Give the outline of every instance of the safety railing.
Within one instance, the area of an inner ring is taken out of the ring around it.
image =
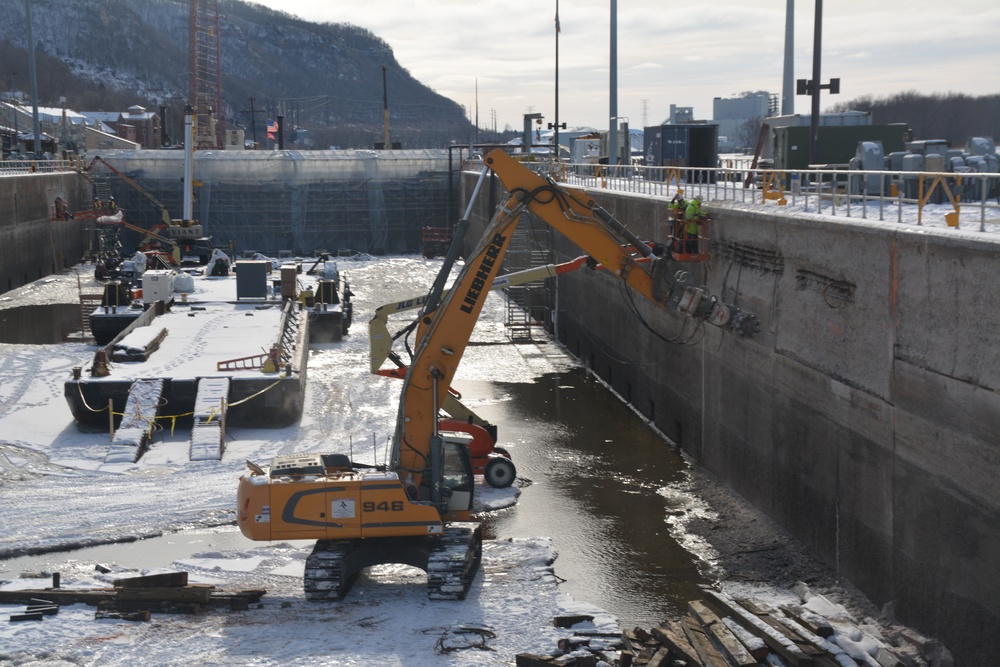
[[[614,190],[669,199],[679,192],[688,200],[696,197],[704,201],[730,201],[748,205],[785,207],[789,210],[855,218],[923,224],[938,224],[982,231],[1000,231],[1000,174],[975,172],[934,172],[878,171],[837,168],[798,170],[753,169],[735,164],[731,167],[711,168],[655,167],[619,165],[528,163],[533,170],[566,183],[592,189]]]
[[[18,175],[40,173],[65,172],[75,170],[77,165],[76,161],[68,160],[0,160],[0,176],[11,175]]]

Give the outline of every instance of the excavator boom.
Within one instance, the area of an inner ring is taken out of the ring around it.
[[[464,268],[436,309],[428,302],[417,326],[417,344],[401,396],[391,465],[406,479],[419,486],[425,468],[432,467],[430,456],[437,433],[437,419],[487,295],[498,273],[522,214],[529,211],[568,238],[610,272],[655,305],[686,317],[723,327],[738,326],[733,331],[742,335],[752,335],[757,329],[756,318],[709,295],[705,289],[687,284],[679,277],[670,280],[668,257],[655,255],[654,250],[590,198],[573,192],[531,171],[500,149],[487,154],[484,164],[495,172],[511,195],[498,209],[475,249],[467,255]]]

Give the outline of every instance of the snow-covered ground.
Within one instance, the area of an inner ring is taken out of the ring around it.
[[[274,454],[298,451],[351,451],[360,462],[381,458],[393,427],[400,382],[369,375],[366,317],[380,304],[424,293],[440,263],[410,257],[342,262],[354,289],[356,321],[344,342],[315,346],[310,355],[306,408],[300,423],[283,429],[230,429],[222,462],[187,462],[187,433],[166,426],[138,464],[105,466],[108,433],[83,432],[73,423],[62,389],[74,366],[85,365],[94,348],[78,343],[36,346],[0,344],[0,557],[154,537],[172,531],[204,531],[205,549],[173,561],[151,562],[145,567],[117,565],[113,556],[100,557],[113,571],[100,575],[94,561],[62,553],[48,554],[26,575],[59,571],[63,588],[105,586],[115,578],[167,568],[189,571],[191,583],[210,583],[224,590],[265,588],[261,607],[241,612],[208,612],[195,616],[155,614],[149,623],[94,618],[94,608],[75,604],[40,622],[0,623],[0,665],[268,664],[393,665],[504,665],[520,651],[550,652],[568,631],[552,627],[554,615],[586,613],[597,615],[593,628],[616,632],[615,620],[600,610],[560,593],[551,565],[557,555],[546,536],[485,543],[483,569],[464,602],[429,602],[422,571],[385,565],[360,579],[344,602],[330,605],[305,602],[300,577],[312,543],[255,543],[241,537],[233,526],[236,482],[248,459],[266,464]],[[460,371],[468,377],[481,377],[487,370],[499,380],[524,381],[572,364],[554,345],[543,343],[531,346],[489,345],[489,358],[471,348]],[[5,294],[1,306],[76,299],[76,276],[61,276]],[[504,341],[502,298],[492,294],[473,340],[480,342]],[[476,493],[484,510],[516,503],[517,489],[495,490],[480,482]],[[0,560],[0,588],[44,588],[51,579],[22,577]],[[0,605],[0,621],[23,606]],[[212,542],[233,545],[219,550]]]

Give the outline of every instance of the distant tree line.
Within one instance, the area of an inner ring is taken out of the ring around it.
[[[905,123],[911,128],[914,139],[946,139],[952,147],[964,147],[969,137],[988,136],[1000,142],[1000,94],[977,96],[955,93],[920,94],[914,91],[909,91],[882,98],[866,96],[844,103],[839,103],[830,108],[831,113],[853,110],[871,112],[873,124]]]

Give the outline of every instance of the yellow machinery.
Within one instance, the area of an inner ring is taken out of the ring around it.
[[[668,257],[661,257],[593,201],[536,174],[501,151],[490,152],[465,216],[459,223],[447,256],[417,319],[414,352],[404,378],[390,460],[385,469],[364,468],[341,454],[307,453],[276,457],[267,469],[249,462],[250,471],[240,478],[238,493],[238,524],[244,535],[255,540],[316,539],[317,543],[305,566],[304,585],[308,600],[341,599],[361,568],[382,563],[403,563],[424,569],[428,576],[428,596],[433,599],[463,599],[481,559],[481,532],[471,516],[474,486],[468,435],[440,430],[439,419],[450,387],[487,295],[497,276],[522,213],[530,211],[574,242],[604,268],[653,303],[680,316],[722,327],[739,335],[753,335],[758,327],[756,317],[716,300],[706,289],[685,284],[683,278],[668,279]],[[490,168],[500,178],[510,195],[497,211],[450,289],[444,288],[461,248],[471,208]]]

